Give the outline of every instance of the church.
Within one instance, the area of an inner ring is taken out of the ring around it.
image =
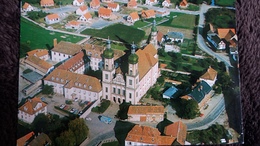
[[[137,49],[135,44],[132,44],[131,49],[131,53],[128,57],[126,64],[116,67],[114,63],[114,52],[111,48],[110,42],[108,39],[106,49],[103,53],[104,66],[102,70],[102,98],[106,99],[119,104],[123,102],[129,102],[133,104],[138,104],[143,95],[156,83],[157,79],[161,74],[158,67],[157,42],[157,31],[156,26],[154,21],[151,31],[151,36],[150,43],[142,49]],[[124,72],[121,68],[127,66],[127,68]]]

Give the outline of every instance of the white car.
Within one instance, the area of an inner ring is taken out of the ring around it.
[[[80,99],[77,98],[75,98],[74,101],[76,102]]]
[[[65,106],[65,104],[61,104],[63,105],[60,105],[60,109],[63,109]]]
[[[89,121],[93,120],[89,117],[86,117],[85,120]]]

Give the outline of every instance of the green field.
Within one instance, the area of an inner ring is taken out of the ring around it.
[[[132,43],[133,41],[137,44],[138,43],[144,38],[145,34],[145,32],[141,30],[131,27],[121,24],[116,24],[104,28],[100,30],[92,29],[87,29],[82,32],[82,34],[85,34],[90,35],[94,37],[108,38],[108,35],[111,40],[120,41],[124,43]]]
[[[191,15],[182,13],[177,13],[175,12],[170,14],[170,18],[169,21],[168,21],[159,25],[163,26],[167,26],[179,28],[190,29],[194,29],[196,22],[196,17],[195,15]],[[178,16],[177,17],[173,18],[174,16]]]
[[[32,50],[37,49],[51,49],[53,45],[53,39],[56,38],[58,42],[62,41],[68,41],[74,43],[75,43],[85,38],[81,37],[75,36],[61,33],[53,32],[46,30],[27,20],[23,18],[21,18],[21,22],[20,39],[20,43],[24,45],[21,46],[26,46],[29,48],[25,51],[22,47],[20,51],[21,56],[19,57],[23,57],[25,52],[29,50],[28,49]]]
[[[215,3],[216,5],[221,6],[233,6],[234,8],[236,0],[216,0]]]

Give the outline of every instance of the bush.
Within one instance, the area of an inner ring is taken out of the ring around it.
[[[108,100],[102,100],[100,106],[93,107],[91,110],[92,112],[101,113],[105,112],[108,107],[109,107],[110,103],[110,101]]]
[[[70,105],[71,103],[72,105],[72,101],[70,100],[66,100],[65,103]]]

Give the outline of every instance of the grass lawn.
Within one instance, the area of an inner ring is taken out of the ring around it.
[[[196,22],[195,23],[196,19],[197,16],[193,15],[186,14],[180,13],[172,13],[171,12],[169,21],[166,22],[159,25],[163,26],[167,26],[179,28],[192,29],[194,29]],[[178,16],[174,18],[173,17],[173,16]]]
[[[119,145],[118,141],[112,141],[114,142],[103,143],[102,146],[119,146]]]
[[[135,28],[140,28],[145,26],[149,24],[150,23],[145,22],[141,20],[137,21],[136,21],[133,26]]]
[[[87,29],[82,32],[82,34],[85,34],[90,35],[95,37],[108,38],[108,35],[111,40],[120,41],[124,43],[129,43],[130,45],[133,41],[137,44],[144,38],[145,34],[145,32],[141,30],[131,27],[121,24],[116,24],[104,28],[100,30],[92,29]]]
[[[39,49],[51,49],[53,45],[53,39],[56,38],[58,42],[62,41],[68,41],[74,43],[75,43],[85,38],[81,37],[65,34],[61,33],[53,32],[46,30],[23,18],[21,18],[21,32],[20,43],[22,44],[26,44],[29,48],[30,50]],[[24,57],[25,53],[26,53],[25,50],[21,49],[20,52],[21,56],[19,57]]]
[[[236,0],[216,0],[215,3],[216,5],[223,6],[233,6],[234,8]]]
[[[194,11],[199,11],[200,7],[197,5],[191,4],[190,3],[187,9],[187,10]]]

